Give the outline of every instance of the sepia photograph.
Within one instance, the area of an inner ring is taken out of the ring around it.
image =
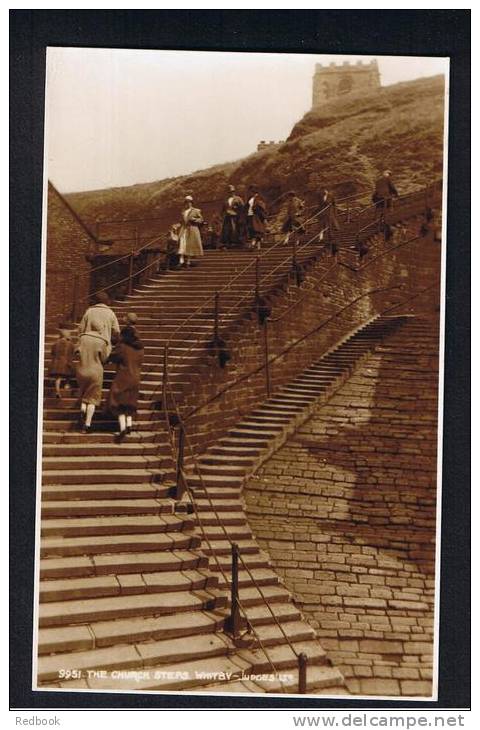
[[[440,534],[449,62],[448,57],[194,51],[50,46],[46,53],[45,120],[35,583],[32,690],[44,692],[175,693],[206,695],[436,700],[438,688]]]

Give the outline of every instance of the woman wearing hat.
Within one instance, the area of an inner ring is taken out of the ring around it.
[[[118,337],[120,329],[116,315],[109,306],[109,296],[103,291],[97,294],[97,303],[86,310],[79,326],[79,340],[78,344],[79,362],[76,369],[76,377],[79,388],[81,405],[80,424],[82,431],[88,433],[91,429],[91,424],[96,406],[100,405],[103,385],[104,364],[110,355],[112,344]]]
[[[203,225],[203,218],[200,209],[193,207],[193,197],[188,194],[185,198],[185,204],[182,213],[182,222],[179,234],[179,246],[178,251],[180,258],[180,265],[190,266],[192,257],[203,256],[203,249],[199,226]]]
[[[110,361],[117,364],[117,371],[109,392],[108,405],[109,411],[118,417],[119,429],[118,441],[120,442],[131,432],[133,424],[132,419],[137,410],[139,387],[144,354],[143,345],[137,334],[135,326],[138,317],[133,313],[128,313],[125,318],[125,325],[120,332],[120,339],[110,356]]]

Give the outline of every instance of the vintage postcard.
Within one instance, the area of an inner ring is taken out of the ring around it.
[[[437,699],[445,234],[449,63],[447,58],[214,52],[52,47],[47,48],[43,263],[33,689],[42,691],[176,693],[433,700]]]

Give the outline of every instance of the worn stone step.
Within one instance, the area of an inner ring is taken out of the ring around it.
[[[189,637],[198,634],[206,634],[220,632],[223,627],[225,616],[217,610],[216,612],[207,611],[147,617],[110,620],[97,622],[90,625],[47,628],[40,629],[38,633],[39,654],[46,654],[83,651],[102,647],[173,638]]]
[[[146,440],[143,444],[139,439],[133,442],[129,440],[120,444],[116,443],[112,437],[108,442],[89,443],[81,442],[81,435],[79,434],[78,440],[70,443],[53,443],[44,441],[43,452],[43,457],[58,458],[60,464],[67,457],[87,458],[98,457],[106,462],[107,458],[113,457],[119,463],[125,457],[141,457],[148,456],[152,457],[171,456],[171,448],[167,442],[162,444],[153,442],[149,444]]]
[[[296,642],[291,645],[287,643],[280,646],[272,646],[268,653],[268,658],[260,648],[254,649],[245,649],[238,652],[239,656],[252,666],[252,673],[267,673],[271,671],[271,661],[278,670],[298,668],[298,656],[301,652],[306,655],[308,665],[326,665],[326,653],[322,648],[318,640],[311,638],[308,640]]]
[[[244,512],[234,512],[222,511],[216,514],[213,510],[211,511],[203,511],[199,517],[203,526],[212,526],[223,525],[227,526],[232,525],[246,525],[247,521]],[[196,519],[195,513],[191,517]]]
[[[327,665],[314,665],[307,668],[307,694],[326,694],[334,696],[337,692],[344,694],[343,690],[344,682],[343,677],[338,669]],[[298,669],[294,667],[290,667],[284,670],[285,678],[282,682],[259,679],[255,680],[255,684],[262,690],[269,693],[288,694],[298,694],[299,686]]]
[[[149,593],[139,595],[113,596],[101,598],[44,603],[39,606],[39,627],[73,625],[110,619],[143,616],[157,616],[199,610],[211,610],[226,603],[226,598],[216,593],[214,589],[191,592]]]
[[[143,516],[116,516],[104,517],[100,516],[81,518],[48,519],[43,521],[41,527],[41,536],[73,537],[91,535],[116,535],[130,533],[145,533],[179,532],[192,530],[194,526],[194,519],[190,516],[184,519],[174,515],[163,515],[156,514]]]
[[[85,439],[85,434],[78,432],[53,430],[44,432],[42,437],[44,449],[51,445],[66,446],[71,445],[78,446],[80,450],[85,450],[92,449],[93,454],[98,447],[113,448],[122,448],[125,446],[134,447],[138,447],[143,444],[154,444],[160,448],[168,445],[167,436],[155,431],[132,432],[126,441],[120,445],[115,443],[113,433],[109,433],[94,431],[89,434],[87,439]]]
[[[116,669],[125,669],[137,667],[141,670],[144,665],[154,666],[181,661],[186,661],[200,657],[208,658],[227,655],[230,646],[229,642],[220,635],[214,634],[192,636],[187,643],[182,637],[148,642],[132,646],[117,647],[115,651],[100,648],[75,653],[76,669],[82,672],[101,670],[111,672]],[[40,657],[38,663],[38,675],[39,681],[45,681],[58,679],[60,670],[64,667],[64,657],[58,656]]]
[[[105,553],[130,552],[168,550],[188,550],[198,548],[201,542],[199,536],[180,533],[162,533],[109,535],[90,535],[78,537],[46,537],[41,540],[41,557],[53,556],[98,555]]]
[[[110,575],[120,575],[133,572],[140,573],[148,572],[198,569],[208,567],[209,561],[206,556],[193,551],[179,550],[173,552],[169,551],[132,553],[117,553],[110,555],[59,557],[40,560],[40,578],[45,579]]]
[[[180,572],[167,571],[143,574],[139,573],[125,574],[118,576],[110,575],[52,580],[44,580],[40,582],[40,602],[63,601],[121,595],[129,595],[133,594],[200,590],[210,588],[218,588],[218,578],[207,571],[188,570]]]
[[[204,685],[211,684],[213,678],[219,678],[219,692],[223,684],[223,679],[236,674],[240,676],[242,669],[248,669],[244,662],[225,656],[218,656],[213,658],[200,659],[170,664],[167,671],[161,673],[161,667],[156,671],[149,672],[148,678],[138,680],[118,680],[111,676],[104,680],[99,678],[88,680],[88,687],[93,690],[112,690],[117,689],[141,691],[168,691],[201,689]]]
[[[64,518],[88,516],[99,517],[109,515],[115,516],[126,515],[152,515],[173,513],[175,504],[174,500],[169,498],[136,498],[134,493],[130,499],[121,498],[109,499],[97,498],[97,491],[92,492],[92,499],[52,499],[48,501],[42,502],[41,512],[42,520],[49,518]]]
[[[125,483],[121,484],[97,482],[91,483],[85,477],[85,484],[71,484],[42,484],[42,502],[54,501],[77,500],[124,500],[129,498],[146,499],[151,498],[162,499],[168,497],[168,487],[154,483],[129,483],[125,478]]]
[[[227,555],[231,555],[232,541],[225,539],[214,539],[209,541],[209,544],[205,543],[202,546],[202,550],[206,555],[210,555],[214,554],[218,556]],[[235,541],[239,548],[241,554],[244,556],[248,554],[256,554],[259,552],[259,548],[255,540],[251,539],[240,539]]]
[[[88,461],[88,472],[100,470],[103,476],[106,472],[110,472],[123,473],[125,469],[129,471],[155,470],[159,469],[161,462],[156,456],[144,455],[131,455],[116,452],[118,453],[104,456],[91,455]],[[56,471],[81,473],[86,460],[84,455],[74,456],[70,455],[60,456],[43,456],[44,473],[49,474]]]

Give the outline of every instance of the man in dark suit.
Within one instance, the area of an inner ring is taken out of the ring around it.
[[[387,169],[383,173],[381,177],[375,182],[375,189],[372,200],[382,215],[386,208],[391,207],[393,197],[398,197],[398,192],[391,179],[391,171]]]

